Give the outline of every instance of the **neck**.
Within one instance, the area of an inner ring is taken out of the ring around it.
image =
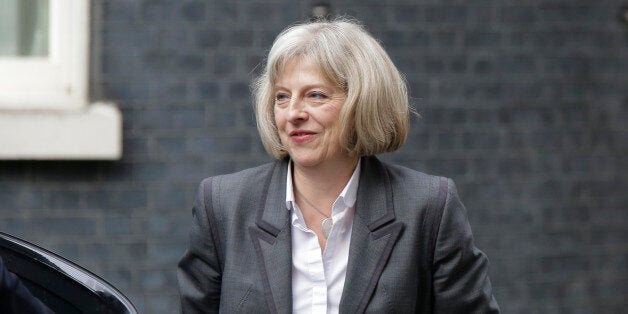
[[[316,203],[322,202],[327,204],[331,201],[335,200],[350,179],[357,164],[359,158],[347,158],[331,164],[318,165],[317,167],[302,167],[293,162],[293,187],[303,194],[309,199]]]

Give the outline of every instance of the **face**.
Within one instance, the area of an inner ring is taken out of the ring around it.
[[[312,167],[323,165],[332,165],[346,161],[348,157],[341,149],[339,142],[339,119],[340,111],[346,98],[344,91],[326,80],[316,64],[306,59],[293,59],[286,64],[283,71],[279,76],[274,87],[275,96],[274,115],[280,138],[295,166]]]

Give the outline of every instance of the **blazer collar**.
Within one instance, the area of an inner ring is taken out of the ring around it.
[[[286,210],[285,197],[287,160],[282,160],[274,163],[267,174],[260,198],[260,206],[257,210],[255,225],[248,227],[252,243],[255,250],[263,284],[265,296],[270,312],[277,313],[292,313],[292,289],[291,274],[292,266],[290,211]]]
[[[362,157],[362,162],[353,225],[346,278],[340,305],[340,312],[364,311],[399,235],[403,227],[402,222],[395,222],[392,187],[387,169],[376,157]],[[287,160],[276,161],[268,173],[262,191],[260,207],[256,212],[256,224],[248,229],[257,255],[265,290],[265,297],[272,312],[288,313],[292,311],[291,271],[292,267],[290,212],[285,207],[285,200]]]
[[[375,157],[363,157],[354,218],[347,269],[343,293],[340,303],[340,312],[344,313],[355,312],[364,312],[373,293],[385,266],[392,252],[394,246],[403,228],[403,223],[395,221],[395,213],[393,203],[393,193],[389,173],[385,166]]]

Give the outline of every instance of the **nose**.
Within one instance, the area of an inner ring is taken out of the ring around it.
[[[300,122],[305,121],[307,120],[309,116],[305,109],[305,105],[300,99],[296,98],[295,98],[290,102],[288,110],[288,121],[292,123],[296,123]]]

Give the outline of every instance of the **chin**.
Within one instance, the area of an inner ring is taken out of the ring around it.
[[[290,157],[294,163],[295,163],[301,166],[305,166],[307,167],[319,165],[325,161],[321,156],[313,154],[291,154]]]
[[[320,161],[316,159],[298,158],[292,158],[293,163],[294,163],[300,166],[306,167],[310,167],[315,166],[321,163]]]

